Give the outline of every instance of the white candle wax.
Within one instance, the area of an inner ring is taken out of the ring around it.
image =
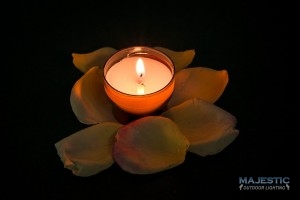
[[[130,57],[121,60],[121,61],[113,65],[108,71],[106,75],[106,80],[112,87],[121,92],[132,95],[137,95],[150,94],[158,91],[165,87],[170,82],[172,78],[172,74],[170,70],[167,66],[160,62],[150,58],[143,57],[142,60],[144,64],[144,73],[138,76],[136,69],[137,61],[139,57]]]

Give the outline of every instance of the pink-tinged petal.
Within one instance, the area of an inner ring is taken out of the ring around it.
[[[212,104],[200,99],[194,98],[186,101],[179,105],[173,107],[161,114],[161,115],[170,119],[174,121],[178,126],[183,134],[189,139],[190,145],[188,151],[192,152],[201,156],[213,155],[218,153],[228,146],[239,134],[239,130],[235,129],[237,121],[235,117],[231,114],[213,104]]]
[[[91,68],[95,66],[100,66],[98,67],[103,68],[105,63],[109,57],[117,51],[116,49],[109,47],[103,47],[88,53],[81,53],[83,54],[76,53],[72,53],[73,61],[73,63],[77,69],[78,68],[81,72],[85,73]]]
[[[85,177],[94,175],[110,167],[114,162],[112,155],[112,148],[114,141],[114,137],[117,131],[122,125],[118,123],[110,122],[106,122],[94,125],[79,131],[55,143],[55,147],[61,160],[63,163],[65,168],[71,170],[74,175]]]
[[[195,54],[195,50],[193,49],[186,50],[182,51],[176,51],[163,47],[153,47],[156,49],[164,53],[173,61],[175,68],[175,72],[177,72],[189,66],[192,62],[194,58]]]
[[[116,141],[113,148],[113,157],[116,163],[118,163],[121,168],[126,171],[133,174],[151,174],[172,168],[184,162],[186,153],[189,143],[187,139],[180,131],[175,123],[169,119],[161,116],[145,116],[147,117],[140,118],[120,128],[116,135]]]
[[[113,122],[117,122],[112,112],[113,104],[106,94],[104,90],[102,71],[104,70],[98,67],[93,67],[78,80],[74,85],[71,92],[70,99],[71,106],[74,113],[80,122],[89,125],[109,121]]]
[[[217,101],[224,91],[227,85],[229,79],[228,74],[226,70],[216,70],[208,68],[202,67],[195,67],[193,68],[187,68],[182,70],[175,74],[175,88],[173,94],[170,99],[168,103],[169,108],[173,106],[177,105],[189,99],[194,98],[199,98],[209,102],[213,103]]]

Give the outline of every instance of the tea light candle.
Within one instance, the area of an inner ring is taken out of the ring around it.
[[[129,47],[131,48],[124,49],[114,54],[106,63],[104,69],[104,85],[105,91],[109,98],[121,109],[129,113],[137,115],[147,115],[161,108],[169,98],[173,92],[175,83],[174,78],[174,66],[172,61],[166,55],[159,51],[148,47]]]

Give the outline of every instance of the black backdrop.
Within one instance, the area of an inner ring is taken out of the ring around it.
[[[263,191],[262,193],[274,196],[282,194],[288,199],[294,187],[293,160],[294,147],[291,143],[296,132],[292,127],[292,115],[287,113],[294,110],[293,99],[286,88],[290,88],[290,83],[289,44],[292,5],[279,3],[231,1],[218,2],[210,1],[200,1],[192,3],[187,1],[163,3],[159,2],[91,2],[87,1],[66,3],[52,1],[46,2],[42,1],[37,3],[24,2],[17,5],[20,9],[12,11],[12,15],[17,14],[17,20],[10,24],[14,31],[9,38],[14,50],[5,58],[9,61],[8,70],[9,83],[5,82],[3,111],[6,125],[3,157],[4,175],[4,199],[11,199],[16,195],[33,199],[170,199],[203,198],[208,194],[211,198],[220,197],[225,200],[237,195],[246,199],[249,195],[262,196],[254,191],[239,191],[239,177],[290,177],[290,191]],[[202,157],[188,154],[183,164],[170,170],[155,174],[142,176],[129,174],[123,171],[116,165],[94,176],[83,178],[72,175],[70,170],[64,169],[54,147],[55,142],[87,126],[78,121],[71,110],[69,99],[71,89],[76,80],[83,74],[73,67],[71,53],[86,53],[105,46],[109,46],[118,49],[136,45],[161,46],[178,51],[195,48],[196,55],[191,66],[204,66],[216,69],[227,69],[229,74],[229,83],[222,97],[215,103],[237,117],[240,133],[236,140],[220,153],[214,156]]]

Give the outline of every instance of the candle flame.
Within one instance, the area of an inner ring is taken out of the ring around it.
[[[136,72],[139,78],[142,79],[140,78],[144,77],[145,73],[145,69],[143,60],[140,58],[138,58],[136,65]]]
[[[138,58],[137,62],[136,63],[136,72],[138,76],[138,80],[137,93],[138,95],[142,95],[145,94],[145,89],[143,81],[143,77],[145,76],[145,70],[144,63],[142,59],[143,58]]]

